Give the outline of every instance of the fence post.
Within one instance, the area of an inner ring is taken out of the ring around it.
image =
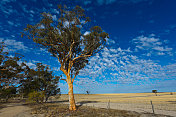
[[[107,109],[110,109],[110,99],[107,104]]]
[[[154,107],[152,101],[151,102],[153,114],[155,114],[154,109]]]

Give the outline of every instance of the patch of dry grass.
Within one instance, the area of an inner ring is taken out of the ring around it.
[[[140,114],[136,112],[125,111],[119,110],[109,109],[105,109],[95,108],[83,106],[79,107],[76,111],[69,111],[68,106],[69,105],[61,104],[51,103],[47,103],[45,104],[32,106],[33,108],[31,112],[34,116],[37,115],[35,116],[41,115],[47,117],[64,117],[68,116],[71,117],[75,116],[84,117],[116,117],[140,117],[141,115],[145,115],[145,117],[153,117],[151,116],[160,117],[165,117],[161,115],[145,114]]]
[[[76,94],[75,97],[76,102],[90,101],[101,102],[108,102],[110,100],[111,103],[126,104],[128,104],[134,106],[140,106],[140,108],[151,108],[151,104],[150,101],[152,101],[155,107],[155,109],[162,110],[176,111],[175,105],[176,103],[176,92],[174,92],[173,91],[172,96],[170,92],[165,92],[167,93],[156,93],[159,95],[157,96],[156,97],[154,93],[133,93],[115,94],[88,94],[90,95],[84,94]],[[68,100],[68,95],[61,95],[60,99],[58,100]]]

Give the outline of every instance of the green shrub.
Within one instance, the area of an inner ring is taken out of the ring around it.
[[[13,97],[16,93],[16,87],[7,87],[9,88],[5,87],[7,88],[1,88],[0,91],[0,100],[5,100],[3,101],[7,102],[9,98]]]
[[[27,99],[28,103],[43,103],[44,101],[45,94],[42,90],[41,92],[34,91],[28,94],[28,101]]]

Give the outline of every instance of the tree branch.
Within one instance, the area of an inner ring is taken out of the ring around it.
[[[0,70],[4,71],[8,69],[0,69]]]
[[[63,64],[62,62],[60,69],[67,77],[68,73],[67,75],[68,72],[63,68]]]
[[[71,54],[73,47],[74,43],[75,44],[74,40],[72,44],[71,44],[69,53],[66,55],[65,59],[68,60],[69,55],[71,58]]]
[[[78,74],[79,73],[78,70],[75,74],[74,78],[72,80],[72,84]]]
[[[58,55],[57,54],[53,54],[58,58],[58,60],[62,65],[62,61],[60,60]]]
[[[77,59],[81,58],[85,57],[83,58],[89,57],[93,54],[92,53],[88,55],[83,54],[77,57],[76,57],[72,60],[73,62]]]
[[[60,79],[65,81],[67,80],[65,79]]]

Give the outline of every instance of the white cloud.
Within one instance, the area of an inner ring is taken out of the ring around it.
[[[106,5],[111,4],[117,1],[115,0],[97,0],[98,5],[104,5],[105,4]]]
[[[90,0],[84,0],[84,5],[87,5],[92,3],[92,1]]]
[[[151,4],[153,1],[154,0],[120,0],[117,2],[127,4],[131,3],[136,4],[142,2],[147,2],[147,1]]]
[[[170,77],[175,75],[171,75],[171,73],[171,72],[176,74],[174,65],[170,66],[167,66],[168,69],[168,67],[173,70],[168,71],[166,70],[166,66],[163,66],[153,60],[144,58],[140,58],[142,57],[136,55],[135,51],[133,52],[130,48],[130,47],[126,49],[122,49],[121,47],[117,48],[111,48],[105,47],[102,51],[102,52],[91,58],[90,59],[90,64],[80,71],[78,78],[87,76],[87,77],[100,79],[103,78],[103,83],[106,82],[114,82],[115,84],[120,83],[130,83],[143,82],[148,80],[149,79],[163,79],[166,77]],[[141,36],[136,39],[137,40],[133,40],[135,44],[140,44],[145,46],[140,48],[148,48],[156,51],[158,55],[163,55],[167,54],[173,49],[166,47],[168,46],[164,46],[160,40],[160,39],[152,37],[148,37]],[[147,53],[149,57],[153,53]],[[159,49],[160,48],[157,49],[153,47],[155,47],[162,47]],[[145,43],[147,44],[142,44]]]
[[[54,21],[57,21],[57,19],[56,15],[53,15],[52,17]]]
[[[163,52],[166,51],[172,51],[172,48],[165,47],[165,48],[161,46],[157,46],[152,48],[155,50]]]
[[[90,33],[90,31],[87,31],[83,34],[85,35],[89,35]]]
[[[176,79],[176,63],[172,63],[174,64],[166,65],[164,68],[164,70],[166,74],[166,78],[172,77],[170,78],[175,79]]]
[[[9,25],[14,25],[14,23],[10,21],[7,21]]]
[[[69,22],[67,21],[65,21],[64,24],[65,27],[68,27],[69,26]]]
[[[53,11],[54,13],[59,14],[59,11],[57,9],[53,9]]]
[[[4,39],[0,38],[0,42],[4,42],[4,44],[8,47],[5,47],[5,51],[14,51],[12,52],[16,51],[21,50],[25,52],[29,50],[29,48],[23,44],[23,42],[18,41],[11,39]]]
[[[142,2],[147,2],[147,1],[151,4],[153,1],[154,0],[96,0],[97,4],[97,5],[101,6],[102,5],[107,5],[112,4],[116,2],[122,4],[132,4],[130,3],[135,4]],[[84,5],[86,5],[90,4],[94,1],[90,0],[84,0],[83,4],[84,2]]]
[[[36,65],[34,63],[30,62],[26,62],[27,66],[30,66],[28,67],[36,69]]]
[[[83,87],[79,89],[82,90],[94,88],[96,91],[103,86],[108,88],[108,87],[110,83],[112,87],[116,87],[118,83],[119,84],[125,84],[127,83],[134,84],[138,81],[138,84],[144,84],[144,82],[150,82],[149,78],[150,79],[160,80],[163,79],[172,79],[176,77],[176,65],[174,64],[162,66],[158,62],[144,57],[142,58],[134,51],[130,48],[124,49],[120,47],[114,48],[113,46],[113,48],[109,46],[110,47],[105,47],[102,51],[91,58],[90,59],[89,63],[85,68],[81,70],[79,74],[75,80],[75,83],[77,87]],[[148,50],[152,50],[151,52],[155,51],[158,55],[162,56],[167,54],[173,50],[163,44],[166,42],[162,42],[159,38],[154,38],[153,35],[148,36],[150,37],[146,37],[142,36],[135,39],[137,40],[133,40],[135,44],[139,45],[137,46],[143,45],[145,46],[140,48],[148,48]],[[149,56],[150,56],[154,53],[149,53],[151,51],[147,51]],[[140,49],[138,48],[139,51],[145,51],[145,49]],[[154,48],[154,47],[158,47],[159,48]],[[147,43],[145,44],[142,43]],[[92,87],[90,88],[87,87]]]
[[[166,40],[162,41],[158,38],[153,37],[156,35],[153,34],[151,35],[149,37],[141,36],[137,37],[132,40],[133,42],[136,46],[135,51],[138,52],[144,51],[147,53],[144,55],[148,56],[155,55],[173,55],[169,53],[173,50],[173,48],[167,47],[165,44]]]
[[[115,44],[115,41],[112,39],[106,38],[106,41],[107,45]]]

